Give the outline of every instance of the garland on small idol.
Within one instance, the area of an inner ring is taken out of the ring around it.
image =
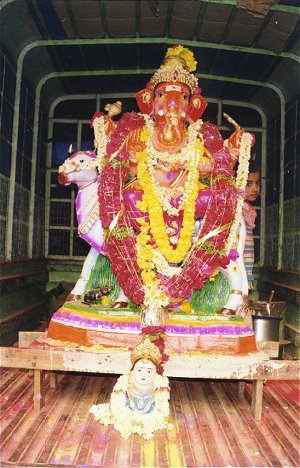
[[[153,389],[151,389],[152,398],[155,405],[153,410],[149,413],[131,410],[128,406],[128,388],[132,385],[131,381],[132,379],[131,374],[126,374],[119,377],[112,392],[110,404],[106,403],[92,406],[89,412],[93,414],[94,418],[106,426],[112,424],[116,430],[120,432],[121,436],[126,440],[132,434],[136,433],[148,440],[152,438],[157,430],[173,430],[173,425],[169,423],[169,405],[170,391],[168,378],[158,374],[154,377]],[[146,393],[141,393],[141,397],[150,398]]]
[[[129,153],[124,141],[131,130],[144,128],[147,117],[125,114],[108,146],[108,153],[116,152],[116,148],[121,148],[114,159],[110,160],[103,169],[99,192],[100,216],[104,228],[108,228],[117,219],[117,224],[110,234],[106,244],[108,254],[112,264],[112,269],[127,296],[135,303],[156,307],[176,304],[189,297],[194,289],[200,289],[217,268],[224,267],[230,262],[225,250],[225,244],[236,209],[237,190],[232,179],[233,173],[230,166],[230,157],[228,151],[223,148],[223,141],[216,127],[209,123],[203,124],[201,131],[206,148],[210,151],[214,162],[214,167],[211,177],[210,198],[197,241],[190,250],[192,232],[183,224],[184,233],[189,241],[178,242],[177,249],[170,245],[166,237],[166,228],[162,224],[162,210],[159,206],[159,196],[156,192],[151,176],[147,175],[145,165],[149,167],[151,156],[146,150],[139,153],[138,181],[144,190],[142,204],[144,215],[140,220],[141,229],[138,237],[134,234],[129,218],[122,208],[122,189],[129,176],[129,169],[128,165]],[[187,219],[193,218],[192,225],[194,227],[195,199],[196,192],[194,178],[190,185],[191,192],[184,203]],[[151,136],[147,125],[142,135],[145,140]],[[159,213],[159,233],[156,227],[156,208]],[[124,227],[122,238],[113,234]],[[158,238],[163,230],[164,241]],[[151,206],[155,206],[155,213],[151,212]]]

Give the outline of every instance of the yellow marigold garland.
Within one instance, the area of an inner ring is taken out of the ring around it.
[[[148,242],[150,241],[149,230],[149,226],[142,217],[139,221],[141,225],[141,231],[137,238],[137,262],[142,271],[141,275],[144,286],[144,291],[145,295],[144,302],[145,306],[155,307],[166,306],[168,303],[168,297],[158,288],[159,282],[154,271],[153,256],[153,248]]]

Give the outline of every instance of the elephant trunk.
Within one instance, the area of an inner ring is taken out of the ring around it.
[[[160,122],[156,125],[153,137],[153,143],[157,150],[165,152],[175,153],[181,150],[184,145],[186,140],[183,123],[179,120],[178,114],[171,110],[165,117],[165,122],[163,126]]]

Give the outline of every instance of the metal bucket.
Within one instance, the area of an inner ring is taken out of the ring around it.
[[[284,318],[286,313],[286,302],[282,301],[271,302],[263,301],[251,300],[250,298],[249,303],[249,308],[254,311],[255,311],[255,315],[259,314]]]
[[[279,323],[279,340],[284,340],[284,331],[286,312],[286,302],[282,301],[272,302],[251,300],[250,298],[249,303],[249,307],[252,312],[252,318],[256,317],[264,316],[278,318],[283,318]],[[263,327],[262,323],[261,325],[256,325],[259,327]],[[268,341],[279,341],[278,340],[265,340]],[[255,318],[252,322],[254,323]],[[273,326],[276,327],[275,323]]]
[[[256,341],[279,341],[279,335],[280,323],[283,318],[274,316],[252,315],[253,324],[253,328]]]

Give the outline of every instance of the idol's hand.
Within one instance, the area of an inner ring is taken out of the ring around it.
[[[200,162],[199,165],[199,174],[200,178],[205,178],[209,176],[213,169],[213,162],[211,161],[208,161],[204,162]]]

